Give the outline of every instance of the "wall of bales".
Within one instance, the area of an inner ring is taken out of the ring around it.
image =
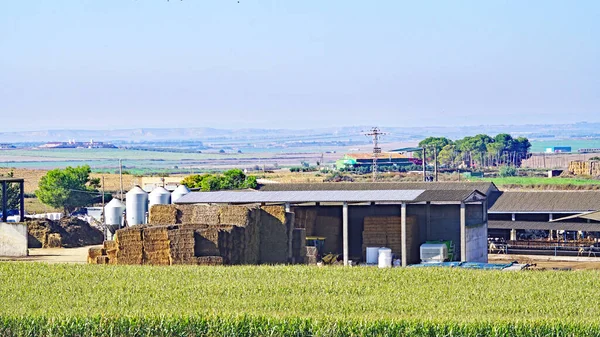
[[[108,257],[108,251],[90,251],[89,263],[167,265],[182,264],[200,264],[204,265],[229,264],[287,263],[292,255],[300,262],[304,262],[305,251],[302,233],[297,233],[294,241],[294,214],[286,213],[283,206],[217,206],[195,205],[154,205],[149,212],[149,225],[128,227],[117,231],[115,244],[116,252],[112,258]]]
[[[572,161],[569,163],[568,172],[571,174],[577,175],[594,176],[600,176],[600,161]]]

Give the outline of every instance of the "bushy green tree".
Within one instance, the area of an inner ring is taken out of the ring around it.
[[[39,200],[45,204],[55,208],[63,208],[65,213],[69,213],[77,208],[90,205],[95,197],[97,196],[98,190],[90,186],[90,182],[95,183],[97,181],[90,181],[89,176],[91,172],[89,165],[74,167],[68,167],[64,169],[55,169],[47,172],[40,180],[38,185],[38,189],[35,193]]]
[[[198,188],[204,191],[212,191],[236,189],[253,188],[257,188],[257,181],[255,176],[246,176],[242,170],[238,169],[234,169],[223,172],[222,174],[213,174],[191,175],[184,178],[181,183],[189,188]]]
[[[439,154],[443,148],[448,145],[453,144],[452,140],[445,137],[427,137],[418,144],[419,147],[426,147],[426,156],[428,161],[432,161],[434,156],[433,151],[434,147]],[[422,151],[418,151],[413,154],[417,158],[422,159]]]

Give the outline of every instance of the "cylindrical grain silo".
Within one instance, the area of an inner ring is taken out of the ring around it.
[[[128,227],[129,226],[144,224],[146,219],[146,214],[148,210],[148,193],[136,185],[133,189],[126,193],[126,215]]]
[[[174,204],[176,200],[189,193],[190,193],[190,190],[184,185],[179,185],[171,194],[171,202]]]
[[[162,205],[171,203],[171,193],[163,187],[156,187],[148,196],[149,203],[149,207],[150,209],[153,205],[160,204]]]
[[[104,211],[106,228],[105,238],[108,240],[112,240],[116,231],[120,228],[123,221],[123,211],[126,209],[122,202],[117,199],[113,199],[104,207]]]

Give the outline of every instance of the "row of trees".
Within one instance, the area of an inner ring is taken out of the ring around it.
[[[183,179],[181,183],[185,185],[189,188],[198,188],[204,191],[212,191],[236,189],[255,188],[257,187],[257,181],[255,176],[246,176],[243,171],[239,169],[232,169],[227,171],[222,174],[208,174],[190,175]]]
[[[513,138],[510,134],[499,134],[493,137],[484,134],[480,134],[475,136],[468,136],[458,140],[454,141],[444,137],[429,137],[419,142],[419,147],[426,147],[426,158],[430,163],[434,158],[434,148],[437,153],[438,162],[442,165],[450,167],[455,167],[461,165],[472,167],[473,166],[494,166],[510,164],[516,166],[520,166],[521,161],[528,157],[531,145],[528,139],[524,137]],[[415,157],[422,158],[421,152],[416,152]]]

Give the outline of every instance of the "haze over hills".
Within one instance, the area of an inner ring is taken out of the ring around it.
[[[31,142],[66,141],[72,139],[80,141],[86,141],[90,140],[128,143],[133,142],[191,140],[198,141],[224,143],[230,142],[277,141],[334,141],[338,140],[351,141],[370,141],[363,134],[370,126],[353,126],[310,129],[219,129],[206,127],[196,128],[141,128],[106,130],[49,130],[0,132],[0,142],[8,143]],[[600,123],[582,123],[569,124],[504,125],[489,125],[452,127],[436,126],[414,127],[388,127],[384,125],[379,125],[380,129],[388,134],[384,137],[385,142],[402,141],[417,141],[429,136],[444,136],[454,139],[482,133],[493,135],[500,133],[509,133],[515,136],[525,136],[532,139],[600,138]]]

